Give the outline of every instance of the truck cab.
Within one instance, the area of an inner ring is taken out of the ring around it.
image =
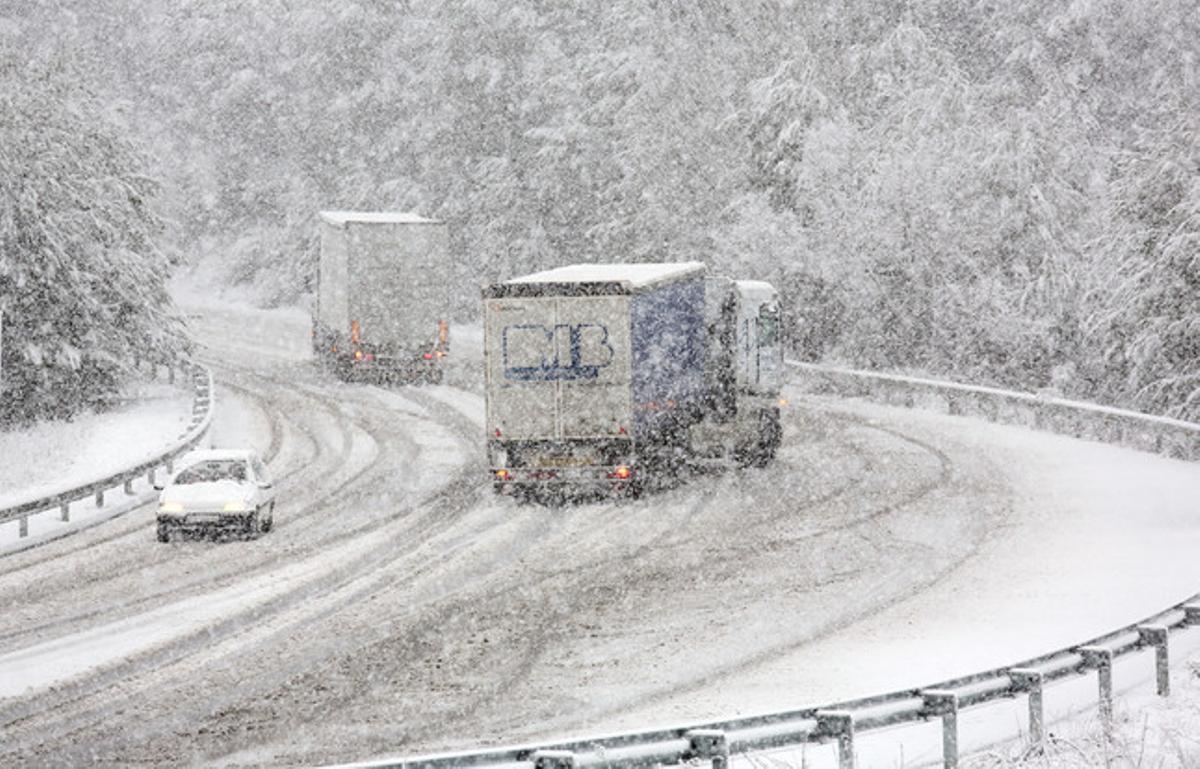
[[[714,277],[708,280],[706,288],[706,316],[710,346],[706,373],[710,402],[703,419],[691,428],[692,451],[698,457],[730,459],[742,466],[763,466],[773,458],[782,437],[779,403],[783,369],[778,291],[767,282]]]

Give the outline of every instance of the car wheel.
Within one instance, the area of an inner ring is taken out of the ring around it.
[[[266,518],[262,521],[261,532],[264,533],[269,532],[273,526],[273,518],[274,502],[271,502],[268,508],[268,512]]]
[[[246,525],[246,533],[251,538],[257,538],[262,532],[262,526],[261,507],[255,509],[248,519]]]
[[[157,541],[165,543],[170,541],[170,529],[169,524],[160,521],[157,525]]]

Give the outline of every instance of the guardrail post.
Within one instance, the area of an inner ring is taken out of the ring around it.
[[[712,729],[696,729],[688,731],[685,735],[691,744],[687,759],[711,760],[712,769],[727,769],[729,764],[729,750],[727,737],[724,731]]]
[[[1098,674],[1098,686],[1099,698],[1098,707],[1103,729],[1106,736],[1111,736],[1113,721],[1112,672],[1113,653],[1111,649],[1098,646],[1083,646],[1076,650],[1082,656],[1084,669],[1095,669]]]
[[[1015,690],[1027,693],[1029,714],[1029,731],[1032,744],[1038,748],[1043,748],[1045,739],[1043,692],[1044,676],[1041,671],[1029,668],[1013,668],[1007,672]]]
[[[154,487],[156,479],[156,467],[152,467],[147,470],[146,478],[148,485],[152,488]]]
[[[534,764],[535,769],[573,769],[576,765],[575,754],[570,751],[540,750],[534,753],[531,758]]]
[[[926,716],[941,716],[943,731],[943,765],[945,769],[955,769],[958,765],[958,732],[957,727],[958,697],[955,692],[948,690],[936,690],[932,689],[919,692],[923,702],[923,711]]]
[[[95,495],[95,505],[98,507],[102,507],[104,504],[104,490],[98,490]]]
[[[28,516],[21,516],[19,519],[19,537],[23,538],[24,537],[28,536]]]
[[[1161,696],[1168,696],[1170,691],[1168,646],[1169,636],[1168,629],[1161,625],[1144,625],[1137,628],[1141,644],[1154,646],[1155,650],[1157,694]]]
[[[1200,603],[1185,604],[1183,608],[1185,615],[1185,625],[1192,626],[1200,625]]]
[[[165,468],[168,474],[173,473],[174,471],[174,462],[173,458],[168,458],[165,463]]]
[[[168,364],[167,368],[168,372],[168,383],[174,385],[176,380],[176,370],[174,366]]]
[[[69,522],[70,516],[70,501],[65,501],[60,504],[61,521],[65,522]]]
[[[847,711],[817,711],[814,716],[817,723],[817,732],[819,737],[836,739],[838,754],[838,769],[855,769],[854,730],[853,714]]]
[[[123,490],[126,495],[133,495],[134,493],[132,483],[133,483],[132,479],[126,479],[123,484]]]

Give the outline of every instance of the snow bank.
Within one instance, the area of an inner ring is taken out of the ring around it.
[[[192,414],[193,393],[184,387],[159,383],[140,383],[124,394],[124,404],[111,412],[82,414],[69,421],[39,423],[26,429],[0,432],[0,508],[8,507],[84,484],[106,475],[118,473],[168,449],[188,427]],[[0,525],[0,551],[18,540],[40,541],[45,534],[65,528],[58,515],[50,513],[29,518],[30,538],[19,538],[17,520]],[[97,508],[91,500],[82,500],[72,505],[71,516],[74,522],[127,509],[128,498],[110,495],[109,504]]]

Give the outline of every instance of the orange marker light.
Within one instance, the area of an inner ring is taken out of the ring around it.
[[[610,477],[622,480],[630,478],[632,473],[631,468],[622,465],[615,468],[615,469],[610,475]]]
[[[495,470],[495,475],[497,480],[504,481],[509,480],[510,476],[510,472],[506,469],[501,469]]]

